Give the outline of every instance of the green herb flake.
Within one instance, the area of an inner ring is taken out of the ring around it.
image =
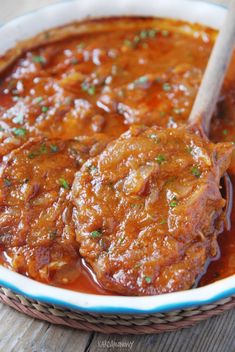
[[[173,200],[169,203],[170,207],[172,207],[173,208],[177,206],[178,205],[178,201],[177,200]]]
[[[152,282],[152,278],[148,276],[144,276],[146,277],[144,278],[146,282],[146,283],[150,284]]]
[[[148,137],[151,139],[156,139],[154,140],[158,139],[158,136],[155,134],[150,134]]]
[[[122,244],[125,240],[125,236],[124,235],[119,239],[119,243]]]
[[[147,83],[149,79],[148,78],[147,76],[143,76],[139,77],[138,79],[136,79],[134,83],[136,84],[134,85],[142,85]]]
[[[34,103],[38,104],[42,102],[43,100],[43,98],[42,97],[38,97],[34,99]]]
[[[13,95],[12,100],[15,102],[19,101],[20,97],[18,96],[14,96]]]
[[[51,144],[50,147],[51,152],[54,153],[58,152],[59,149],[58,146],[57,146],[53,144]]]
[[[167,222],[167,220],[166,219],[162,219],[159,223],[161,225],[168,223]]]
[[[102,232],[99,230],[95,230],[93,231],[92,231],[90,235],[91,235],[92,238],[100,238],[102,236]]]
[[[148,44],[144,42],[142,45],[143,48],[146,49],[148,48]]]
[[[76,58],[72,58],[71,60],[71,64],[75,65],[78,64],[78,59]]]
[[[94,95],[96,91],[95,86],[90,86],[87,91],[89,95]]]
[[[164,161],[166,161],[166,159],[164,155],[160,154],[155,158],[155,159],[160,166]]]
[[[4,181],[4,185],[7,187],[10,187],[12,183],[11,182],[9,179],[5,178],[4,177],[3,183]]]
[[[161,117],[162,117],[166,116],[166,112],[164,111],[160,111],[159,113]]]
[[[133,40],[134,44],[138,44],[140,41],[140,37],[139,36],[135,36]]]
[[[42,110],[43,113],[45,113],[50,109],[46,106],[42,106],[41,110]]]
[[[45,144],[43,143],[40,147],[40,154],[44,154],[47,153],[47,148]]]
[[[4,129],[1,125],[0,127],[0,131],[4,131]]]
[[[155,29],[151,29],[148,31],[148,35],[150,38],[154,38],[156,36],[157,32]]]
[[[192,153],[193,149],[193,147],[189,146],[186,147],[186,152],[190,154]]]
[[[176,108],[173,110],[176,115],[178,115],[182,114],[183,110],[184,109],[178,108]]]
[[[60,178],[59,181],[60,186],[61,186],[65,189],[69,189],[70,187],[68,183],[64,178]]]
[[[86,43],[82,42],[76,46],[78,47],[76,48],[80,49],[84,49],[85,45],[85,44]]]
[[[36,63],[45,64],[46,63],[46,59],[42,56],[33,56],[32,59],[32,61]]]
[[[14,128],[13,131],[14,135],[17,136],[21,137],[25,136],[26,132],[27,132],[25,128]]]
[[[227,135],[228,134],[228,130],[226,129],[225,129],[221,132],[223,132],[223,135]]]
[[[23,113],[19,113],[13,120],[14,123],[19,124],[23,124],[24,120],[24,114]]]
[[[167,30],[162,30],[161,32],[162,36],[166,37],[169,36],[169,31]]]
[[[126,47],[132,48],[133,46],[133,44],[131,40],[127,39],[125,39],[123,43]]]
[[[94,85],[90,85],[85,82],[84,81],[81,85],[82,91],[84,91],[88,93],[90,95],[94,95],[96,91],[96,89]]]
[[[193,166],[191,169],[191,174],[196,177],[199,178],[201,176],[201,172],[197,166]]]
[[[30,159],[34,159],[37,155],[38,157],[38,153],[34,152],[30,152],[32,153],[28,153],[28,158]]]
[[[148,36],[148,31],[146,30],[142,30],[140,33],[140,38],[142,39],[146,39]]]
[[[166,91],[170,91],[172,88],[170,84],[168,83],[164,83],[162,87],[163,90]]]

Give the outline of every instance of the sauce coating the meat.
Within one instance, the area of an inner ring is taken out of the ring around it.
[[[97,151],[101,151],[104,145],[105,138],[100,136],[101,140],[90,137],[66,141],[54,139],[47,140],[39,138],[31,140],[4,157],[1,168],[0,179],[0,245],[6,258],[11,259],[10,265],[17,271],[28,275],[33,278],[42,281],[58,283],[66,283],[80,275],[80,263],[72,218],[72,205],[70,201],[70,189],[73,182],[75,172],[91,155],[95,155]]]
[[[71,204],[67,187],[72,185],[74,175],[88,158],[99,154],[110,139],[117,138],[134,124],[174,128],[185,123],[189,114],[216,36],[216,31],[200,26],[177,21],[146,18],[120,19],[89,21],[77,26],[80,32],[57,42],[42,45],[33,43],[36,49],[28,49],[9,67],[2,72],[0,83],[0,156],[3,160],[1,168],[1,206],[0,229],[1,260],[4,265],[38,280],[85,292],[109,294],[97,281],[78,253],[79,245],[75,239],[74,230],[71,220]],[[235,142],[235,56],[226,78],[212,126],[211,140]],[[232,230],[229,235],[225,232],[219,236],[221,259],[211,263],[201,282],[205,284],[221,277],[225,277],[235,272],[233,256],[235,242]],[[58,204],[58,234],[50,235],[57,223],[54,205]],[[233,158],[229,171],[232,176],[235,172],[235,159]],[[58,270],[58,261],[63,262],[62,270]],[[72,144],[77,152],[70,154]],[[50,39],[51,32],[47,32],[44,37]],[[50,203],[37,204],[42,199]],[[163,159],[157,166],[165,166]],[[56,145],[61,146],[60,152],[56,151]],[[133,207],[131,211],[134,215],[137,209]],[[51,149],[51,145],[55,145],[55,152]]]
[[[157,294],[187,289],[192,286],[196,278],[202,271],[207,258],[217,254],[217,234],[221,231],[220,216],[225,203],[219,190],[220,179],[229,165],[233,148],[231,143],[223,143],[213,144],[185,128],[169,129],[161,129],[154,127],[143,130],[133,127],[111,144],[98,156],[87,161],[76,175],[71,196],[75,204],[74,219],[77,239],[82,257],[92,266],[99,280],[105,288],[124,294],[141,295]]]

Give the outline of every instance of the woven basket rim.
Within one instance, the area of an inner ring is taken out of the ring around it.
[[[66,326],[76,329],[88,331],[93,331],[110,334],[112,333],[121,334],[147,334],[167,332],[179,329],[190,327],[201,321],[222,313],[227,310],[235,308],[235,296],[219,301],[212,305],[195,307],[191,309],[180,310],[166,313],[160,313],[149,315],[105,315],[76,312],[52,305],[44,304],[38,301],[26,299],[24,296],[19,295],[8,289],[0,287],[0,301],[17,310],[34,318],[46,321],[53,324]]]

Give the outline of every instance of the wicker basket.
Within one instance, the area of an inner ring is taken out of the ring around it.
[[[0,301],[19,311],[37,319],[44,320],[53,324],[63,325],[77,329],[89,331],[93,331],[110,334],[112,333],[121,334],[146,334],[167,332],[192,326],[200,321],[222,313],[235,307],[235,296],[218,301],[213,304],[194,307],[182,310],[173,311],[164,313],[129,315],[111,315],[93,314],[70,310],[28,299],[23,296],[17,294],[6,288],[0,287]]]

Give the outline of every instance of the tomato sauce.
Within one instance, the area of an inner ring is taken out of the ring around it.
[[[0,86],[0,156],[4,161],[4,156],[23,145],[31,138],[39,138],[67,140],[84,136],[94,137],[99,134],[111,139],[117,138],[131,126],[135,124],[151,126],[174,127],[180,126],[186,122],[203,75],[217,32],[203,26],[179,21],[144,18],[121,18],[117,19],[90,21],[81,24],[77,24],[77,28],[83,28],[83,32],[46,44],[34,43],[34,49],[28,49],[1,73]],[[46,239],[44,244],[49,252],[47,262],[44,256],[35,254],[34,263],[38,269],[35,273],[43,270],[44,276],[33,276],[36,280],[82,292],[101,294],[112,294],[101,287],[91,270],[79,256],[74,245],[73,234],[68,245],[72,245],[73,257],[77,255],[80,269],[79,277],[68,283],[58,282],[49,275],[47,266],[52,263],[50,249],[55,245],[49,241],[56,241],[57,246],[62,237]],[[235,141],[235,54],[226,77],[211,128],[211,140],[216,141]],[[234,251],[235,247],[235,209],[232,213],[232,229],[223,233],[219,237],[220,255],[210,263],[199,284],[204,285],[235,273]],[[15,260],[17,250],[7,246],[4,241],[0,241],[2,264],[31,277],[29,267],[32,259],[29,254],[31,249],[27,247],[32,235],[27,234],[21,263]],[[229,170],[233,185],[235,182],[235,155]],[[69,187],[68,183],[55,180],[65,190]],[[40,156],[47,157],[40,148]],[[10,187],[11,180],[5,180],[6,184]],[[1,236],[6,235],[2,226]],[[31,198],[26,204],[30,207]],[[50,39],[50,31],[46,35]],[[70,251],[70,247],[66,247],[66,251]]]

